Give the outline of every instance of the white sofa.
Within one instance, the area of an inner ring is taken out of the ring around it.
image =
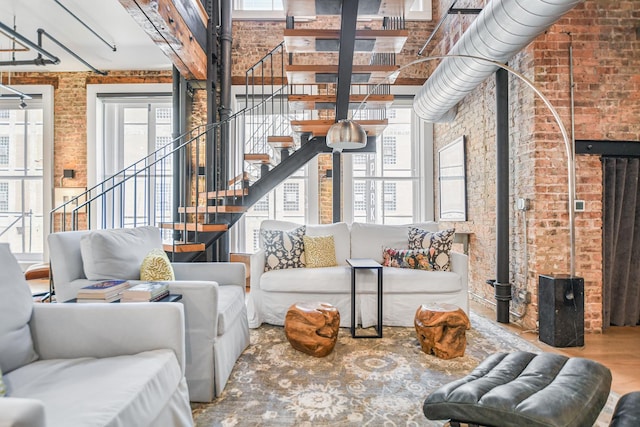
[[[119,304],[34,304],[27,284],[17,262],[6,245],[0,245],[0,364],[7,395],[0,398],[0,426],[59,427],[115,426],[193,426],[186,381],[184,375],[185,361],[183,308],[180,304],[166,303]]]
[[[370,258],[382,263],[383,247],[402,249],[408,247],[408,226],[354,223],[348,226],[345,222],[325,225],[306,225],[306,236],[334,236],[337,266],[317,268],[297,268],[265,271],[265,254],[263,248],[251,256],[251,285],[248,302],[249,326],[254,329],[264,323],[283,325],[287,310],[293,304],[299,302],[318,301],[330,303],[339,309],[341,320],[340,327],[351,327],[351,269],[346,262],[346,258]],[[448,303],[457,305],[468,313],[468,257],[462,253],[450,252],[451,271],[429,271],[388,267],[383,267],[383,324],[390,326],[414,326],[415,311],[423,303]],[[377,323],[377,287],[376,272],[372,270],[359,270],[357,276],[356,323],[369,328]],[[261,230],[291,230],[301,225],[293,222],[267,220],[261,223]],[[418,228],[438,232],[438,224],[434,222],[414,224]]]
[[[181,302],[184,307],[186,327],[186,376],[191,402],[208,402],[221,394],[231,373],[237,359],[249,344],[249,333],[245,297],[245,267],[243,263],[172,263],[176,281],[170,281],[170,292],[182,294]],[[97,266],[106,271],[112,271],[112,276],[103,279],[125,279],[133,283],[137,282],[141,262],[150,249],[162,247],[160,229],[153,227],[137,227],[137,228],[63,232],[51,234],[48,238],[50,253],[51,269],[57,301],[64,301],[74,298],[80,288],[94,282],[85,275],[86,266],[81,251],[81,239],[95,233],[108,238],[107,244],[115,246],[103,248],[107,253],[98,257],[119,267],[113,269],[107,265]]]

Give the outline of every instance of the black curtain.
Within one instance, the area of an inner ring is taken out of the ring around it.
[[[604,173],[603,246],[603,328],[610,325],[621,326],[634,326],[640,324],[640,199],[638,182],[640,169],[640,158],[623,158],[603,157]]]

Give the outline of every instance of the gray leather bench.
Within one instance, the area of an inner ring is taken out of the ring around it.
[[[611,382],[611,374],[608,368],[596,362],[581,358],[568,358],[562,355],[547,353],[537,354],[524,352],[494,354],[484,361],[466,377],[440,387],[425,400],[423,410],[426,417],[433,420],[450,420],[452,425],[462,422],[472,425],[503,427],[566,427],[573,426],[577,427],[592,426],[608,398]]]
[[[636,427],[640,426],[640,391],[639,391],[626,394],[620,398],[616,406],[610,425],[610,427]]]

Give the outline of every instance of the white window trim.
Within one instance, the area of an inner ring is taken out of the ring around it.
[[[433,170],[433,124],[425,122],[418,118],[416,114],[412,112],[412,136],[414,143],[414,167],[421,171],[419,181],[414,187],[413,197],[415,201],[413,214],[417,221],[421,222],[434,220],[435,216],[434,209],[434,180],[433,173],[428,173],[429,170]],[[343,159],[343,169],[342,191],[344,207],[342,212],[343,222],[353,223],[353,209],[349,208],[354,204],[353,191],[345,191],[353,187],[353,156],[347,154]],[[420,88],[415,86],[391,86],[392,95],[407,95],[414,96]],[[423,142],[416,144],[416,140]]]
[[[43,236],[45,240],[43,243],[43,261],[49,260],[49,249],[46,243],[47,237],[51,232],[50,227],[49,214],[53,208],[54,187],[53,182],[54,142],[54,88],[50,85],[13,85],[11,86],[24,93],[31,94],[40,94],[43,113],[43,213],[46,217],[43,220]]]
[[[103,173],[102,162],[98,162],[98,155],[103,152],[103,147],[104,143],[102,139],[103,131],[103,124],[101,119],[103,115],[103,103],[98,99],[98,94],[109,93],[163,93],[172,92],[172,85],[169,83],[152,83],[148,84],[91,84],[87,85],[87,110],[87,115],[86,119],[87,123],[87,188],[91,188],[102,181]],[[97,221],[96,215],[92,215],[92,221]],[[95,228],[96,223],[90,225]]]

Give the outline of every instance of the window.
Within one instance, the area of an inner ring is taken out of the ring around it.
[[[284,207],[283,205],[285,211],[295,211],[299,210],[299,183],[285,183],[284,186]]]
[[[252,234],[253,240],[253,252],[255,252],[259,250],[259,246],[260,230],[258,229],[254,229]]]
[[[232,13],[234,19],[272,19],[281,20],[285,19],[283,0],[234,0],[234,9]]]
[[[0,211],[5,212],[9,211],[9,183],[5,182],[0,182]]]
[[[383,136],[383,163],[386,165],[396,165],[396,136]]]
[[[0,165],[3,166],[8,166],[9,164],[9,140],[10,140],[9,136],[0,136]]]
[[[397,96],[396,100],[387,113],[389,123],[383,134],[378,137],[376,143],[378,148],[375,153],[345,154],[345,188],[344,192],[345,206],[352,206],[352,211],[344,210],[344,219],[348,222],[360,222],[384,224],[404,224],[433,219],[432,182],[433,178],[431,140],[428,124],[417,125],[412,108],[412,97]]]
[[[102,157],[103,171],[99,181],[121,171],[171,142],[172,126],[171,122],[172,118],[171,100],[169,96],[162,95],[142,97],[134,96],[111,96],[107,94],[97,94],[103,105],[103,138]],[[162,160],[152,163],[151,169],[143,171],[130,169],[126,175],[130,177],[135,173],[135,178],[129,178],[113,194],[113,198],[122,198],[125,210],[123,219],[111,212],[106,213],[107,217],[100,219],[106,224],[116,227],[124,227],[170,220],[173,201],[172,181],[172,158],[170,154]],[[159,152],[158,159],[170,152],[170,149]],[[147,193],[154,196],[147,198]]]
[[[384,182],[384,207],[385,211],[396,211],[396,184],[392,183]]]
[[[365,186],[365,182],[355,182],[354,185],[353,195],[354,203],[354,211],[366,211]]]
[[[10,110],[4,109],[0,109],[0,119],[3,120],[8,120],[10,117]]]
[[[253,209],[254,211],[263,212],[268,211],[269,209],[269,194],[265,196],[255,204],[254,203]]]

